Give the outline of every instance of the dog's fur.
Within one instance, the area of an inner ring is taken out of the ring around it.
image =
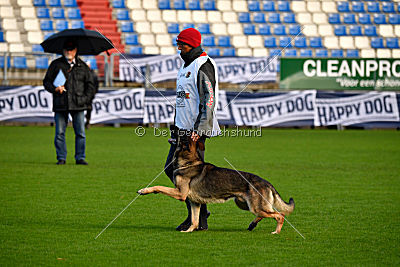
[[[241,209],[248,210],[257,216],[249,225],[248,230],[252,230],[256,227],[258,222],[267,217],[272,217],[278,222],[275,231],[271,234],[279,234],[281,230],[284,220],[284,216],[289,215],[294,209],[294,201],[291,197],[289,203],[283,201],[276,189],[267,181],[255,175],[250,173],[217,167],[209,163],[204,163],[199,155],[198,148],[202,143],[192,141],[190,137],[184,135],[178,137],[178,143],[174,158],[174,180],[175,188],[171,188],[162,186],[156,186],[142,189],[137,192],[143,195],[153,193],[162,193],[184,202],[188,198],[190,199],[192,211],[192,224],[186,232],[191,232],[197,229],[199,224],[199,216],[200,204],[209,203],[219,203],[224,202],[230,198],[234,198],[236,205]]]

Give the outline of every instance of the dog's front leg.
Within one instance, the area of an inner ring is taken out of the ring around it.
[[[184,232],[191,232],[195,231],[198,227],[199,223],[200,207],[200,204],[196,203],[194,203],[191,201],[190,200],[191,208],[191,221],[192,219],[191,226],[185,231],[181,231]]]
[[[161,193],[181,201],[185,201],[189,191],[189,182],[185,180],[178,177],[177,181],[177,186],[176,188],[172,188],[163,186],[157,186],[146,188],[141,189],[136,193],[143,195],[149,194],[152,193]]]

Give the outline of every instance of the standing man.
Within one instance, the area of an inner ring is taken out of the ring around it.
[[[95,93],[93,78],[88,67],[77,55],[78,48],[76,43],[72,40],[68,40],[64,43],[63,50],[63,56],[55,60],[51,63],[43,81],[44,87],[47,91],[53,94],[53,110],[55,113],[55,145],[57,157],[57,164],[62,165],[66,164],[67,150],[65,139],[65,132],[68,121],[69,113],[72,117],[72,121],[75,134],[75,156],[76,164],[83,165],[89,165],[85,160],[85,146],[86,142],[85,132],[84,111],[88,109],[88,106]],[[62,85],[56,84],[64,80],[66,82]]]
[[[215,112],[217,103],[218,89],[218,78],[217,69],[214,60],[209,57],[201,48],[201,36],[200,32],[193,28],[189,28],[182,31],[177,38],[177,44],[180,51],[180,55],[184,62],[178,73],[177,82],[177,92],[174,129],[171,136],[176,138],[176,130],[179,129],[192,131],[191,138],[195,141],[201,142],[203,150],[199,151],[204,161],[204,154],[206,138],[218,135],[220,131]],[[165,172],[169,178],[173,181],[173,164],[171,164],[176,147],[176,143],[172,142],[167,159]],[[208,230],[207,218],[210,214],[207,210],[206,204],[202,204],[200,211],[200,220],[198,230]],[[185,231],[191,226],[191,208],[189,200],[185,200],[188,211],[188,216],[185,221],[175,229],[179,231]]]

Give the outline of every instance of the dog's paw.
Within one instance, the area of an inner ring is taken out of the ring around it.
[[[141,189],[136,192],[140,195],[145,195],[149,193],[150,192],[147,192],[146,188],[142,189]]]
[[[188,230],[182,231],[181,232],[189,233],[194,231],[198,228],[196,226],[195,228],[192,224],[192,226],[187,229]]]
[[[274,235],[276,234],[279,234],[279,232],[275,231],[270,233]]]

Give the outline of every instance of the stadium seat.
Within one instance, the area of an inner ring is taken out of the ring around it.
[[[45,7],[46,5],[46,1],[44,0],[33,0],[33,5],[36,7]]]
[[[272,12],[276,10],[275,8],[275,4],[274,1],[264,1],[263,6],[263,10],[265,11]]]
[[[337,8],[338,12],[350,12],[349,5],[349,3],[347,2],[342,1],[337,3]]]
[[[376,54],[377,58],[391,58],[392,56],[392,54],[391,49],[377,49]]]
[[[306,11],[306,6],[304,1],[292,1],[292,8],[293,12],[297,13],[302,12],[306,12],[307,10]]]
[[[359,16],[358,22],[361,24],[366,24],[364,25],[371,24],[371,18],[369,14],[360,13]]]
[[[113,0],[112,3],[113,7],[116,8],[126,8],[125,3],[125,1],[123,0]]]
[[[291,40],[291,38],[289,37],[280,37],[279,42],[279,46],[282,47],[292,47]]]
[[[61,1],[59,0],[48,0],[47,3],[48,1],[48,6],[53,7],[62,7],[61,5]]]
[[[264,46],[268,48],[273,48],[277,47],[276,44],[276,38],[274,37],[266,37],[264,40]]]
[[[227,29],[227,24],[225,23],[214,23],[213,22],[212,27],[210,34],[213,33],[215,35],[226,35],[228,34]]]
[[[184,10],[186,9],[185,5],[185,1],[183,0],[174,0],[174,9],[179,10]]]
[[[133,22],[129,21],[124,21],[123,23],[122,21],[121,28],[121,32],[134,32]]]
[[[182,28],[183,30],[186,29],[191,28],[195,28],[195,25],[192,23],[184,23]]]
[[[170,2],[169,0],[159,0],[158,3],[158,8],[162,10],[169,9],[171,9]]]
[[[232,36],[232,43],[233,47],[238,48],[248,48],[248,37],[244,35],[235,35],[237,36]]]
[[[245,35],[252,35],[256,34],[255,29],[255,25],[253,24],[244,24],[243,27],[243,31]]]
[[[364,2],[360,2],[354,1],[352,3],[352,11],[358,13],[364,13],[365,11],[364,6]]]
[[[239,22],[244,23],[248,23],[252,22],[250,20],[250,14],[246,12],[241,12],[238,14]]]
[[[41,8],[37,8],[36,13],[38,18],[42,18],[46,19],[50,18],[50,13],[48,8],[44,8],[45,7]]]
[[[269,13],[269,17],[268,21],[271,23],[281,23],[280,16],[280,14],[278,13]]]
[[[301,49],[300,52],[300,57],[313,57],[313,53],[311,49]]]
[[[65,19],[64,9],[60,8],[54,8],[52,11],[52,17],[55,19]]]
[[[51,20],[42,20],[40,23],[40,27],[42,31],[52,31],[54,30],[53,25],[53,21]]]
[[[247,12],[248,10],[247,1],[233,1],[232,2],[230,6],[230,4],[224,4],[224,5],[223,9],[221,6],[221,2],[231,2],[231,1],[227,0],[221,0],[217,5],[221,11],[228,11],[232,10],[236,12]]]
[[[202,38],[202,42],[203,46],[209,47],[211,46],[215,46],[215,40],[214,36],[210,35],[206,36],[203,36]]]
[[[188,3],[188,9],[193,10],[201,10],[200,3],[200,1],[198,0],[190,0]]]
[[[367,1],[367,11],[371,13],[378,13],[380,12],[379,3],[380,2],[373,2],[369,1],[368,3]]]
[[[64,0],[64,7],[78,7],[76,0]]]
[[[348,24],[354,24],[356,23],[355,16],[353,13],[347,13],[343,15],[343,23]]]
[[[275,25],[274,28],[274,34],[277,35],[286,35],[286,29],[285,25]]]
[[[68,29],[68,21],[66,20],[56,20],[56,26],[55,26],[57,31],[61,31],[67,29]]]
[[[139,45],[138,39],[138,35],[136,34],[126,34],[125,37],[125,44],[128,45]]]
[[[361,26],[357,25],[352,25],[351,27],[350,25],[349,31],[349,35],[354,36],[360,36],[362,35],[362,31]]]
[[[358,58],[359,56],[359,51],[355,49],[351,49],[353,50],[347,50],[347,57],[350,58]]]
[[[38,69],[47,69],[49,67],[48,58],[46,57],[36,57],[35,62],[35,68]]]
[[[39,44],[33,44],[32,47],[32,52],[44,52],[44,51],[41,45]]]
[[[398,38],[386,38],[386,47],[389,48],[394,49],[398,49],[400,48],[399,45]]]
[[[340,18],[340,14],[336,13],[332,13],[334,14],[329,14],[328,20],[330,24],[340,24],[341,22]]]
[[[77,19],[81,20],[82,19],[81,15],[80,10],[79,8],[70,8],[68,11],[68,19]]]
[[[27,60],[25,56],[16,56],[14,57],[13,58],[13,63],[12,67],[16,68],[17,69],[27,69]]]
[[[229,47],[231,46],[230,41],[230,37],[228,36],[219,36],[218,39],[218,46],[223,47]]]
[[[203,9],[206,10],[210,11],[214,11],[218,10],[216,8],[215,0],[204,0],[203,5]]]
[[[293,13],[286,13],[283,18],[283,22],[288,24],[295,23],[296,23],[295,14]]]
[[[307,10],[312,13],[321,12],[321,5],[320,1],[307,1]],[[337,10],[334,11],[337,12]]]
[[[83,20],[72,20],[71,23],[70,28],[73,29],[81,28],[85,28]]]
[[[328,57],[328,50],[324,49],[317,49],[315,52],[315,56],[318,57]]]
[[[270,57],[280,57],[282,53],[282,50],[278,49],[271,49],[269,52]]]
[[[2,31],[0,31],[0,42],[5,42],[4,37],[4,32]]]
[[[210,25],[208,24],[198,24],[197,28],[200,33],[203,34],[211,34],[210,27]]]
[[[389,16],[388,20],[389,24],[400,24],[400,14],[389,14]]]
[[[37,9],[31,6],[27,6],[29,7],[23,6],[25,7],[21,7],[21,17],[26,19],[27,18],[37,18],[36,14],[35,16],[35,10]]]
[[[5,58],[4,56],[0,56],[0,68],[3,69],[4,69],[5,65]],[[8,55],[6,58],[7,63],[7,67],[8,69],[11,65],[10,62],[10,58]]]
[[[313,48],[321,48],[323,47],[322,42],[322,38],[320,37],[311,37],[309,40],[309,46]]]
[[[220,56],[220,49],[218,48],[211,48],[207,49],[207,54],[212,57],[216,56]]]
[[[288,49],[286,50],[285,51],[285,57],[296,57],[297,55],[297,50],[295,49]]]
[[[394,4],[393,2],[383,2],[382,5],[382,11],[386,13],[395,13],[395,9]]]
[[[377,30],[375,25],[368,25],[364,27],[364,35],[369,36],[377,36]]]
[[[340,58],[341,58],[345,55],[344,54],[343,50],[337,49],[339,50],[332,50],[331,53],[331,57]]]
[[[234,57],[236,53],[235,54],[235,49],[233,48],[225,48],[223,51],[223,56],[225,56]]]
[[[334,34],[337,36],[343,36],[347,35],[346,30],[346,26],[344,25],[335,25],[334,30]]]
[[[278,4],[278,11],[283,12],[291,12],[290,8],[290,4],[289,1],[279,1]]]
[[[95,57],[88,57],[90,58],[86,58],[84,61],[90,66],[90,69],[94,70],[98,70],[97,61]]]
[[[307,47],[306,38],[304,37],[298,37],[296,38],[295,38],[294,42],[294,46],[298,48],[305,48]]]
[[[260,12],[257,12],[253,13],[253,22],[258,23],[266,23],[265,16],[265,14]]]
[[[258,1],[248,1],[248,10],[250,11],[257,12],[261,11],[260,6],[260,2]]]
[[[289,34],[294,36],[299,35],[300,35],[301,31],[301,29],[300,25],[292,25],[290,26],[289,27]]]
[[[374,14],[374,23],[377,24],[387,24],[386,19],[386,18],[385,14]]]
[[[384,48],[383,42],[383,38],[379,37],[375,37],[371,39],[371,47],[376,49],[379,48]]]
[[[44,32],[44,38],[43,39],[45,40],[50,37],[50,36],[54,34],[54,32],[52,31],[48,31],[50,32]]]
[[[129,12],[128,9],[119,9],[118,11],[117,9],[117,14],[116,16],[117,20],[130,20]]]
[[[260,24],[258,30],[259,28],[259,34],[262,35],[271,35],[271,32],[270,25],[266,24]]]
[[[134,47],[131,47],[129,51],[130,54],[137,55],[141,55],[143,54],[143,50],[142,47],[138,46]]]

